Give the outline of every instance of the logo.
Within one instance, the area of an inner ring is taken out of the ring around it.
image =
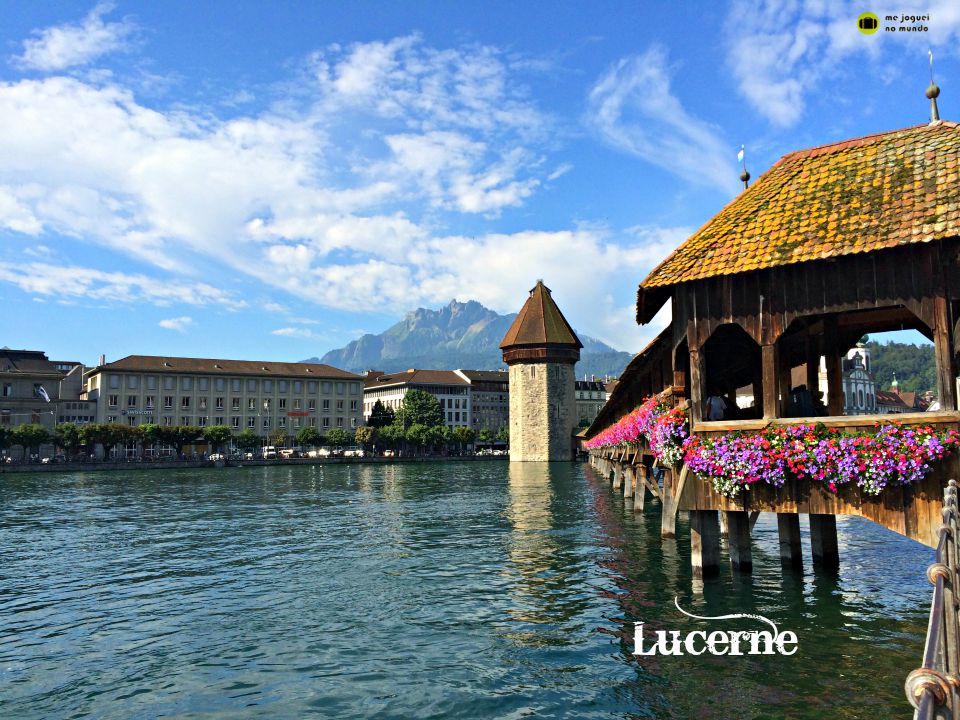
[[[879,29],[880,23],[878,16],[871,12],[865,12],[858,17],[857,26],[861,33],[869,35],[875,33]]]
[[[779,654],[788,656],[797,653],[798,641],[796,634],[791,631],[780,632],[774,622],[760,615],[740,613],[711,617],[698,616],[683,610],[675,597],[675,605],[678,611],[691,618],[703,621],[717,621],[741,619],[757,620],[770,626],[771,630],[735,631],[715,630],[711,632],[694,631],[682,636],[679,631],[657,630],[651,645],[644,633],[644,622],[635,622],[634,655],[643,656],[666,655],[702,655],[706,653],[718,656],[771,655]]]

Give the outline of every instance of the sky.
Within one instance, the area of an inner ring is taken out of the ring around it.
[[[540,277],[576,329],[635,353],[669,321],[668,307],[647,327],[634,324],[636,286],[654,266],[737,195],[740,145],[754,179],[790,151],[928,121],[929,49],[933,53],[943,119],[960,119],[960,2],[902,0],[894,8],[826,0],[803,2],[426,1],[246,2],[235,0],[94,3],[3,0],[0,51],[0,346],[45,350],[51,358],[86,362],[142,354],[294,361],[322,354],[367,332],[380,333],[410,310],[472,299],[501,312],[517,312]],[[865,12],[928,15],[917,32],[858,32],[857,16]]]

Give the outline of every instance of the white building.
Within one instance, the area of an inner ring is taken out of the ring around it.
[[[466,378],[454,371],[412,369],[402,372],[388,374],[376,371],[366,372],[363,393],[363,416],[365,420],[370,417],[373,407],[378,400],[387,408],[391,409],[396,413],[407,393],[412,389],[418,389],[433,395],[439,401],[445,424],[452,428],[463,426],[472,427],[470,383]]]

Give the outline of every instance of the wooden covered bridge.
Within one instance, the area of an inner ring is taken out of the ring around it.
[[[631,361],[609,401],[586,434],[592,438],[636,408],[645,397],[659,393],[669,402],[688,406],[691,434],[708,437],[731,432],[756,433],[772,424],[823,424],[831,428],[871,430],[890,415],[844,415],[842,359],[864,334],[915,329],[934,342],[940,411],[896,415],[903,425],[958,428],[957,381],[960,328],[960,125],[937,120],[926,124],[787,154],[654,269],[638,288],[637,322],[648,324],[669,300],[672,312],[671,324]],[[708,481],[682,465],[655,472],[652,450],[642,442],[591,450],[591,462],[642,509],[647,490],[663,501],[662,535],[673,536],[676,511],[690,512],[692,560],[696,572],[706,575],[719,569],[721,520],[726,527],[731,563],[742,572],[751,570],[751,513],[776,512],[783,561],[794,566],[801,563],[799,514],[809,514],[814,564],[838,566],[836,514],[860,515],[930,546],[937,544],[944,487],[949,477],[959,477],[956,454],[939,462],[920,483],[889,487],[875,497],[847,484],[832,492],[822,484],[788,478],[781,488],[755,483],[732,499],[718,493]],[[708,420],[705,405],[708,396],[736,397],[754,399],[735,419]],[[820,369],[825,363],[827,392],[820,398]],[[797,406],[795,392],[806,389],[810,402]],[[798,408],[816,408],[815,417],[798,416]]]

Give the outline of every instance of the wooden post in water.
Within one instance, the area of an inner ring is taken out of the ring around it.
[[[690,512],[691,546],[691,561],[694,577],[710,577],[719,574],[720,552],[720,541],[718,511],[694,510]]]
[[[635,467],[634,512],[641,512],[644,510],[646,494],[647,490],[646,485],[648,474],[647,466],[641,464]]]
[[[661,530],[661,538],[674,538],[676,535],[676,513],[677,499],[675,496],[676,482],[674,470],[668,468],[664,470],[661,504],[662,509]]]
[[[634,466],[630,463],[626,463],[624,467],[623,478],[623,495],[624,499],[633,497],[634,489],[634,481],[635,475]]]
[[[803,565],[799,518],[798,513],[777,513],[780,555],[782,566],[802,570]]]
[[[813,563],[815,568],[833,571],[839,569],[839,558],[836,525],[836,516],[829,514],[810,514],[810,529]]]
[[[728,546],[731,564],[734,570],[744,573],[752,573],[752,558],[749,514],[744,511],[729,511],[721,514],[726,518],[728,533]]]
[[[719,520],[720,536],[723,538],[728,537],[727,513],[724,512],[719,515]]]
[[[623,481],[623,465],[618,462],[613,462],[613,482],[612,486],[614,490],[620,489]]]

